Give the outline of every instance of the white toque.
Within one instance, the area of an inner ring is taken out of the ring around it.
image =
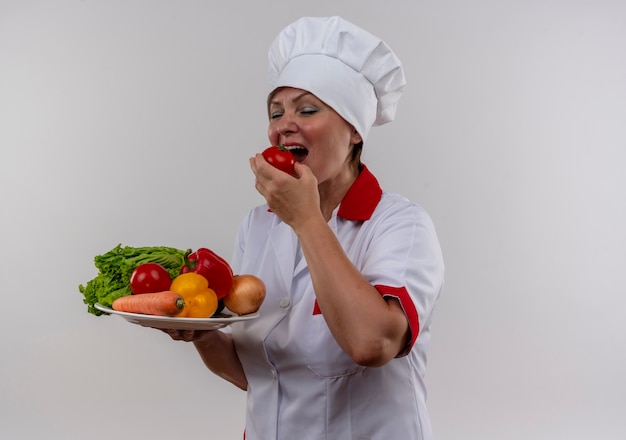
[[[330,17],[304,17],[289,25],[279,33],[269,49],[269,78],[272,91],[280,87],[292,87],[307,90],[330,106],[357,130],[364,141],[371,127],[384,124],[394,119],[398,102],[406,82],[401,62],[389,47],[379,38],[340,17]]]

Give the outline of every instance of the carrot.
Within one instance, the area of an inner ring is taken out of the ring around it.
[[[121,297],[113,301],[112,308],[117,311],[152,315],[163,316],[174,316],[180,313],[185,306],[185,302],[182,296],[176,292],[170,291],[163,291],[163,292],[139,294],[135,294]]]

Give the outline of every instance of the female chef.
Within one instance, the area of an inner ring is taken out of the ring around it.
[[[264,280],[268,292],[257,319],[233,324],[229,332],[215,331],[188,333],[171,331],[174,339],[192,340],[209,369],[247,392],[246,436],[247,440],[366,439],[430,439],[432,435],[426,407],[424,378],[432,312],[443,285],[443,261],[434,226],[424,210],[400,195],[384,192],[373,175],[360,160],[360,151],[372,126],[392,121],[405,80],[401,62],[383,41],[339,17],[301,19],[284,28],[269,49],[271,91],[268,98],[270,144],[289,146],[298,159],[295,178],[273,167],[259,154],[249,160],[258,190],[268,203],[251,210],[239,228],[232,265],[235,272],[253,274]]]

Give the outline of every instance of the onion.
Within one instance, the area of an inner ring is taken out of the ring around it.
[[[225,307],[232,312],[241,315],[253,313],[258,311],[266,295],[266,290],[264,282],[259,278],[250,274],[242,274],[233,276],[233,284],[228,294],[223,299]]]

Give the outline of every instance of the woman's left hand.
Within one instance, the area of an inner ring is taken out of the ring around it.
[[[256,177],[255,186],[257,190],[265,199],[269,207],[280,219],[294,228],[314,215],[320,215],[320,199],[317,186],[317,180],[308,166],[298,163],[294,164],[297,178],[275,168],[267,162],[260,152],[250,159],[250,166]]]

